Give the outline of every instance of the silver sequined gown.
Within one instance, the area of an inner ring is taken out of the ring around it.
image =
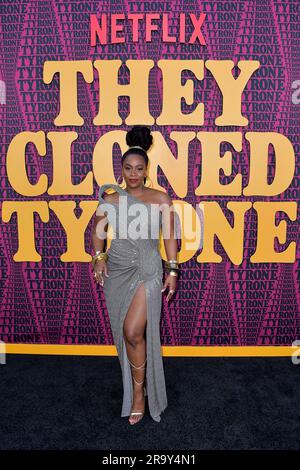
[[[107,204],[102,210],[106,212],[109,223],[113,228],[115,235],[108,250],[108,257],[107,266],[109,277],[103,276],[104,280],[103,291],[114,340],[117,350],[122,372],[123,388],[123,401],[121,414],[122,418],[130,415],[133,396],[133,386],[131,368],[128,360],[125,342],[123,335],[123,325],[129,306],[134,295],[141,283],[145,284],[147,308],[146,341],[147,360],[146,365],[146,383],[149,412],[154,421],[160,422],[162,413],[168,405],[160,338],[160,316],[161,318],[163,276],[162,261],[159,251],[159,239],[157,235],[161,227],[161,212],[156,216],[151,215],[151,204],[142,202],[117,185],[108,183],[101,186],[99,190],[99,205]],[[125,239],[121,229],[123,222],[119,222],[119,212],[124,213],[124,206],[119,207],[119,203],[108,203],[102,197],[103,192],[109,188],[115,189],[121,196],[128,196],[121,201],[127,201],[127,229],[131,221],[139,215],[139,211],[130,213],[130,206],[138,203],[145,207],[147,216],[143,218],[142,225],[149,237],[138,238],[127,235]],[[115,208],[116,217],[106,209],[110,204]]]

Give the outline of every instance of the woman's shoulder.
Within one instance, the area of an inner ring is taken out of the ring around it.
[[[153,198],[157,203],[161,204],[166,203],[170,205],[172,202],[172,200],[166,191],[152,188],[147,188],[149,191],[149,196]]]
[[[113,193],[108,193],[104,191],[102,196],[105,201],[109,203],[109,202],[114,203],[118,203],[118,199],[119,195],[117,191],[111,192]]]

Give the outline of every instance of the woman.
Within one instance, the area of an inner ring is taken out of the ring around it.
[[[174,237],[174,215],[171,198],[164,192],[149,188],[144,185],[147,175],[148,158],[147,151],[152,144],[153,138],[149,129],[145,126],[135,126],[126,134],[126,141],[129,148],[122,157],[122,175],[126,185],[126,190],[115,184],[105,184],[100,187],[99,198],[92,238],[94,251],[93,262],[95,280],[103,287],[109,317],[122,371],[123,387],[123,402],[121,416],[129,416],[129,424],[135,424],[141,420],[145,412],[145,396],[147,396],[150,415],[158,423],[161,419],[160,415],[167,406],[167,398],[160,340],[161,292],[168,288],[167,302],[175,292],[178,271],[177,254],[177,243]],[[159,250],[159,235],[162,221],[161,217],[165,211],[169,211],[168,224],[168,237],[164,238],[165,249],[169,261],[166,265],[168,272],[164,284],[162,280],[163,275],[162,262]],[[143,229],[143,234],[138,238],[132,229],[138,225],[130,223],[133,206],[142,217],[142,221],[138,226]],[[107,252],[103,251],[108,223],[112,225],[115,233]],[[104,189],[115,188],[115,193],[102,197]],[[126,235],[121,235],[121,225],[126,228]],[[154,206],[158,209],[156,219],[153,215]],[[157,236],[153,239],[153,230]]]

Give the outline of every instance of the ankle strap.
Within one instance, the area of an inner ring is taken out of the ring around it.
[[[145,364],[147,360],[147,357],[144,362],[141,366],[138,367],[133,364],[128,358],[128,360],[132,367],[134,367],[136,369],[145,369],[145,367],[143,367]]]
[[[144,378],[141,382],[139,382],[132,376],[135,383],[139,385],[140,385],[144,384],[145,380]]]

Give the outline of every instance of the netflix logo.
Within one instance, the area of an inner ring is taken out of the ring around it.
[[[168,14],[149,13],[115,14],[108,15],[104,13],[98,18],[95,14],[90,15],[90,44],[91,46],[121,43],[125,43],[125,22],[129,22],[129,26],[126,30],[126,35],[129,28],[130,38],[126,37],[126,41],[137,42],[141,41],[151,42],[153,39],[153,33],[159,31],[163,42],[174,43],[186,43],[193,44],[198,41],[200,45],[205,46],[206,44],[202,31],[203,24],[206,16],[206,13],[200,13],[198,19],[194,13],[180,13],[177,19],[176,29],[172,19],[172,29],[177,31],[177,34],[170,34],[170,19]],[[185,32],[188,26],[189,33]]]

